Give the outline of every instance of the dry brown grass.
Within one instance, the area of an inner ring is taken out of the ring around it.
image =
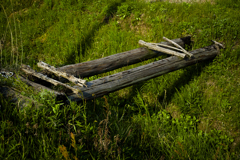
[[[181,112],[178,106],[177,106],[173,104],[169,104],[167,108],[166,109],[171,115],[173,118],[178,118],[179,120],[181,113]]]

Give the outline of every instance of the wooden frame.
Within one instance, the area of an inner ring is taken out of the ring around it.
[[[78,102],[84,100],[89,100],[115,91],[137,83],[146,80],[189,66],[205,60],[214,58],[219,53],[219,49],[224,47],[222,44],[215,41],[212,41],[216,44],[210,46],[198,49],[188,52],[183,48],[187,45],[190,45],[190,37],[187,37],[171,40],[164,38],[168,42],[154,43],[147,43],[141,40],[139,44],[149,47],[149,49],[145,48],[140,48],[125,52],[120,53],[99,59],[81,63],[69,65],[58,68],[49,65],[43,62],[39,62],[38,66],[54,73],[58,75],[66,78],[76,84],[76,86],[70,86],[50,78],[40,73],[37,73],[28,66],[22,65],[21,69],[26,73],[47,81],[55,85],[61,85],[72,90],[72,93],[60,93],[39,84],[30,81],[21,77],[21,80],[39,90],[46,89],[53,93],[58,97],[62,97],[66,95],[68,99],[64,102],[69,103],[69,100]],[[156,57],[165,53],[164,49],[173,49],[177,51],[181,51],[184,56],[179,56],[179,52],[173,56],[141,66],[128,70],[104,77],[88,82],[76,77],[86,77],[106,72],[128,65],[140,62],[152,58]],[[153,51],[148,50],[156,47],[161,50]],[[159,46],[164,47],[163,51]],[[179,48],[172,47],[174,46]]]

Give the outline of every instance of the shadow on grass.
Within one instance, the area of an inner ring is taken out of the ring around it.
[[[185,70],[182,74],[180,78],[173,83],[174,84],[167,88],[166,87],[167,93],[167,95],[171,95],[165,97],[165,93],[164,92],[160,95],[157,97],[159,104],[162,104],[162,109],[165,109],[166,105],[167,104],[168,104],[172,101],[174,96],[173,96],[180,88],[185,86],[189,84],[192,79],[197,77],[200,76],[205,67],[206,67],[211,64],[212,60],[206,60],[208,61],[203,62],[184,68]],[[128,103],[133,101],[133,98],[131,97],[137,97],[135,96],[139,93],[137,92],[138,90],[139,92],[146,82],[147,81],[142,81],[144,82],[140,82],[132,86],[132,90],[130,92],[128,98],[123,102],[128,102]],[[154,111],[159,110],[159,105],[158,107],[156,103],[156,106],[152,108],[149,108],[150,114],[153,114],[150,112],[156,112]],[[192,108],[194,112],[193,114],[197,114],[198,112],[195,113],[195,109]],[[164,99],[164,103],[163,101]],[[198,109],[197,107],[196,109]]]
[[[174,96],[173,96],[177,91],[178,90],[183,87],[189,84],[190,81],[195,77],[196,77],[200,76],[205,67],[209,66],[211,64],[212,60],[211,58],[211,60],[207,60],[207,61],[195,64],[196,65],[186,67],[184,72],[179,79],[175,81],[171,87],[167,88],[166,87],[167,92],[168,93],[166,94],[171,96],[163,97],[165,96],[164,93],[158,97],[158,101],[161,102],[162,102],[163,99],[166,98],[164,103],[167,104],[168,104],[172,101]],[[163,106],[167,106],[165,105],[163,104]]]
[[[81,44],[77,46],[77,54],[74,52],[71,53],[66,59],[66,64],[74,64],[77,57],[75,56],[82,57],[80,56],[85,56],[86,52],[88,48],[91,48],[93,41],[94,38],[97,31],[103,26],[107,24],[113,18],[117,11],[118,6],[119,6],[127,0],[122,0],[119,2],[115,2],[110,5],[107,10],[105,16],[102,21],[103,22],[97,23],[95,23],[92,28],[84,37],[82,41],[77,43],[77,44]]]

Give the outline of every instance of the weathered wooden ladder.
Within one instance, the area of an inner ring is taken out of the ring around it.
[[[213,45],[198,49],[188,52],[183,49],[186,45],[190,45],[191,41],[191,37],[180,38],[172,40],[172,41],[164,37],[167,42],[155,43],[148,43],[141,40],[140,39],[139,44],[147,47],[150,49],[144,48],[140,48],[116,54],[103,58],[81,63],[63,66],[64,67],[55,68],[43,62],[39,62],[38,66],[47,70],[59,76],[63,77],[76,84],[76,85],[72,87],[63,83],[50,78],[40,73],[37,73],[28,66],[22,65],[21,69],[26,73],[32,75],[56,85],[61,85],[72,90],[72,93],[61,93],[21,77],[21,80],[37,89],[46,89],[52,92],[59,97],[66,95],[70,101],[76,101],[88,100],[99,97],[104,95],[137,83],[146,80],[189,66],[205,60],[214,58],[219,53],[219,49],[224,47],[223,45],[215,41]],[[75,77],[82,77],[80,78],[88,77],[113,70],[125,66],[137,63],[163,54],[164,53],[174,55],[167,58],[163,59],[141,66],[121,72],[91,81],[87,82]]]

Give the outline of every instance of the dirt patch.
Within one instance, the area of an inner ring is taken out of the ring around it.
[[[149,33],[149,30],[152,28],[143,22],[145,21],[137,20],[134,16],[134,14],[131,14],[130,16],[124,19],[121,19],[121,18],[117,20],[118,25],[120,25],[122,29],[124,29],[129,30],[129,29],[133,32],[137,34],[142,35],[146,38]],[[145,18],[145,14],[143,14],[140,16],[140,20],[141,19]]]
[[[181,113],[181,112],[179,108],[180,107],[175,106],[174,104],[170,104],[166,109],[171,115],[173,118],[178,118],[179,120]]]

